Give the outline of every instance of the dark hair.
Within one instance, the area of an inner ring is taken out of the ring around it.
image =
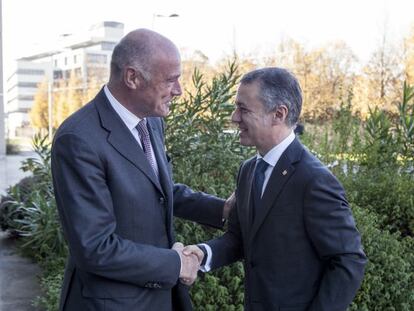
[[[250,72],[244,75],[241,80],[241,84],[250,84],[256,81],[259,85],[260,91],[260,99],[267,112],[274,110],[284,104],[288,109],[288,113],[286,123],[290,126],[295,125],[298,121],[301,112],[302,104],[302,92],[299,84],[294,75],[285,69],[274,67],[269,67],[265,68],[259,69]]]

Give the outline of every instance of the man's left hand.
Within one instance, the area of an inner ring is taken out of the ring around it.
[[[223,219],[227,220],[229,216],[231,209],[235,206],[236,202],[236,199],[234,191],[230,196],[225,202],[223,209]]]

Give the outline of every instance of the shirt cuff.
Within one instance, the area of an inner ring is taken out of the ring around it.
[[[183,269],[182,264],[182,260],[180,255],[178,251],[177,250],[173,250],[176,251],[177,254],[179,258],[180,265],[180,269],[178,278],[179,278],[182,272],[182,267]]]
[[[204,246],[206,250],[207,254],[204,256],[207,256],[207,258],[204,265],[202,266],[200,266],[200,271],[204,272],[208,272],[211,271],[212,252],[211,248],[208,244],[202,243],[200,245]]]

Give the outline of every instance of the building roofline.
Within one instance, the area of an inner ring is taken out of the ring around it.
[[[16,60],[21,61],[32,61],[34,60],[43,58],[55,55],[61,53],[61,51],[59,50],[53,50],[55,51],[51,51],[35,54],[30,56],[22,57]]]

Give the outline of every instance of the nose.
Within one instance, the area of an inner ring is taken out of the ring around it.
[[[182,93],[181,85],[180,85],[179,81],[176,81],[174,84],[173,89],[172,87],[172,92],[173,96],[180,96]]]
[[[231,116],[231,121],[234,123],[239,123],[241,122],[240,111],[238,108],[239,107],[236,107]]]

